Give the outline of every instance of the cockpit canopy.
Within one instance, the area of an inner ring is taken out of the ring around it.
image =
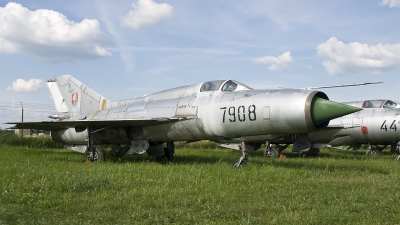
[[[220,91],[224,92],[228,92],[246,90],[251,90],[252,88],[239,82],[232,80],[216,80],[214,81],[204,82],[200,89],[200,92],[205,92],[222,90]]]
[[[397,108],[398,104],[390,100],[368,100],[363,102],[362,108]]]
[[[363,101],[347,102],[344,103],[346,104],[362,108],[385,108],[389,109],[394,108],[400,108],[400,104],[392,101],[390,100],[367,100]]]

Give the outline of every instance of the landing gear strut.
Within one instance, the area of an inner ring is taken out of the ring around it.
[[[391,148],[390,153],[394,154],[398,153],[398,149],[397,151],[398,145],[396,144],[391,144]]]
[[[271,151],[272,147],[270,141],[266,141],[265,145],[266,147],[263,155],[264,157],[268,157],[271,156]]]
[[[174,146],[174,142],[167,142],[167,146],[168,147],[164,148],[165,155],[168,161],[171,162],[174,160],[174,152],[175,154]]]
[[[255,151],[259,149],[261,145],[260,143],[246,142],[241,142],[238,146],[240,151],[242,151],[242,155],[239,159],[233,163],[233,167],[236,168],[241,167],[246,165],[248,160],[249,152],[251,152]]]
[[[238,168],[246,165],[247,164],[248,156],[248,150],[247,150],[245,142],[241,142],[243,143],[239,144],[239,148],[242,152],[242,156],[238,159],[240,160],[235,161],[233,165],[234,168]]]
[[[174,152],[175,154],[174,146],[174,142],[168,142],[166,143],[167,147],[166,148],[162,148],[164,149],[164,153],[166,153],[164,155],[160,156],[157,157],[157,161],[164,161],[165,159],[169,162],[173,162],[174,158]]]
[[[92,127],[88,127],[87,129],[88,133],[88,147],[86,151],[85,156],[87,156],[87,162],[95,162],[104,161],[105,159],[105,155],[104,150],[99,147],[94,147],[93,139],[92,134]]]
[[[382,147],[381,147],[377,145],[374,146],[369,143],[368,144],[368,151],[365,153],[368,155],[377,155],[382,153],[382,150],[387,146],[385,145]]]
[[[396,149],[397,154],[398,154],[395,158],[394,160],[399,161],[400,161],[400,140],[397,144]]]

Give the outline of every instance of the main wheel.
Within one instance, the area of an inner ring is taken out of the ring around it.
[[[167,142],[167,147],[162,149],[164,150],[164,155],[160,156],[157,156],[156,159],[159,162],[173,162],[174,158],[174,154],[175,152],[174,147],[174,143],[172,142]]]
[[[165,155],[168,161],[171,162],[174,160],[174,154],[175,152],[174,147],[174,143],[172,142],[167,142],[167,146],[168,147],[164,148]]]
[[[319,148],[309,148],[311,149],[305,152],[301,152],[300,155],[300,156],[305,158],[308,157],[316,157],[320,151]]]
[[[369,155],[380,155],[382,152],[379,150],[375,148],[371,148],[373,149],[368,150],[366,154]]]
[[[100,162],[105,160],[105,153],[103,149],[99,147],[95,147],[94,153],[91,160],[89,161],[94,162]]]
[[[273,147],[272,146],[269,152],[268,156],[276,158],[279,158],[280,156],[280,151],[277,149],[279,148]]]

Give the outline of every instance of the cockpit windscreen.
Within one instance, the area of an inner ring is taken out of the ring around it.
[[[396,103],[392,101],[389,100],[387,101],[386,102],[383,106],[383,108],[397,108],[397,103]]]
[[[383,102],[385,100],[369,100],[364,102],[362,107],[365,108],[379,108]]]
[[[217,91],[221,85],[224,81],[225,80],[218,80],[214,81],[206,82],[201,86],[200,92]]]
[[[201,86],[200,91],[201,92],[214,91],[218,91],[220,87],[222,92],[242,91],[243,90],[252,90],[252,88],[239,82],[232,80],[219,80],[215,81],[206,82]],[[221,86],[222,84],[222,88]]]

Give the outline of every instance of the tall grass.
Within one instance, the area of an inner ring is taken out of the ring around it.
[[[13,131],[1,130],[0,128],[0,144],[12,146],[24,146],[30,148],[58,149],[64,148],[63,144],[58,143],[53,141],[51,137],[29,137],[25,136],[21,138],[18,134],[17,136]],[[218,145],[213,142],[207,141],[201,141],[197,142],[190,143],[182,142],[176,142],[175,145],[176,149],[188,147],[195,149],[214,149],[219,148]],[[111,148],[111,145],[103,145],[102,147],[106,149]]]
[[[286,152],[287,159],[264,158],[261,151],[251,154],[248,165],[240,169],[232,169],[232,162],[240,157],[240,152],[215,148],[199,149],[184,147],[177,149],[174,163],[160,164],[155,159],[145,155],[137,156],[126,155],[120,158],[108,156],[104,163],[84,164],[83,154],[57,149],[40,149],[21,147],[2,146],[0,148],[0,224],[201,224],[398,224],[400,220],[400,211],[397,205],[400,195],[398,179],[400,173],[399,162],[392,160],[393,156],[386,153],[380,156],[369,156],[363,151],[343,151],[324,149],[317,158],[300,158],[296,153]]]
[[[51,137],[27,137],[25,136],[21,138],[20,136],[15,134],[12,131],[0,130],[0,144],[4,145],[15,146],[23,146],[31,148],[41,148],[52,149],[59,148],[57,149],[64,148],[64,146],[63,145],[54,141],[53,141]]]

